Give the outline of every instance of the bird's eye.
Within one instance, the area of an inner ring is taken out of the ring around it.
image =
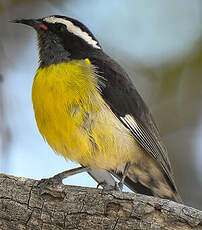
[[[57,27],[58,27],[58,31],[61,31],[62,32],[66,30],[66,25],[65,25],[61,23],[59,23]]]

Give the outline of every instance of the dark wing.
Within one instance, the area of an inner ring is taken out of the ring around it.
[[[95,55],[88,57],[93,65],[96,66],[97,73],[100,77],[101,84],[100,84],[102,95],[104,99],[110,107],[113,112],[120,120],[131,132],[140,145],[158,162],[169,179],[169,183],[175,190],[176,188],[173,178],[173,174],[171,169],[169,160],[167,155],[167,151],[162,141],[157,128],[151,115],[151,114],[143,100],[140,96],[131,80],[121,66],[100,50],[100,53]]]

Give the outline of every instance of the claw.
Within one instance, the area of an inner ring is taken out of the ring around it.
[[[130,168],[130,163],[128,163],[130,162],[126,163],[122,177],[119,183],[118,184],[120,191],[124,190],[123,189],[123,185],[128,172],[129,166]]]
[[[121,190],[118,184],[116,182],[114,186],[110,185],[109,185],[104,181],[100,183],[98,183],[97,187],[98,189],[100,185],[101,186],[103,187],[102,191],[104,192],[104,191],[108,192],[106,191],[121,191]]]
[[[44,189],[45,191],[46,186],[50,185],[53,186],[57,186],[61,184],[62,184],[62,180],[60,176],[59,175],[55,175],[55,176],[49,178],[45,178],[40,180],[37,185],[38,188],[39,186],[39,194],[40,196],[43,192]]]
[[[117,186],[119,187],[120,191],[124,190],[123,189],[123,183],[121,182],[119,182]]]
[[[79,173],[86,172],[88,172],[89,168],[85,167],[77,167],[79,168],[70,169],[72,170],[67,170],[57,174],[54,176],[50,178],[48,178],[42,179],[38,182],[37,187],[39,187],[39,194],[40,196],[47,185],[58,186],[60,184],[62,184],[62,180],[70,176],[75,175]]]

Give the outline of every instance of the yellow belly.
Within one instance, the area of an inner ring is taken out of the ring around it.
[[[113,114],[100,95],[96,77],[95,76],[94,69],[87,59],[82,61],[72,61],[67,63],[63,63],[39,69],[38,70],[35,77],[32,90],[32,97],[35,116],[40,133],[47,141],[50,146],[58,153],[71,160],[92,168],[97,168],[114,169],[121,165],[124,166],[127,161],[132,157],[132,151],[134,154],[134,141],[129,132]]]

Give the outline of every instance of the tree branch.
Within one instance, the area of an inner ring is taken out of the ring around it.
[[[152,197],[132,193],[104,192],[98,189],[61,185],[55,187],[48,185],[39,196],[39,189],[37,185],[38,181],[36,180],[0,174],[0,229],[7,230],[18,230],[27,229],[36,230],[40,229],[47,230],[78,229],[114,229],[122,229],[126,230],[139,229],[171,229],[176,230],[180,229],[184,230],[193,229],[197,230],[202,229],[202,212],[198,210],[170,201]]]

